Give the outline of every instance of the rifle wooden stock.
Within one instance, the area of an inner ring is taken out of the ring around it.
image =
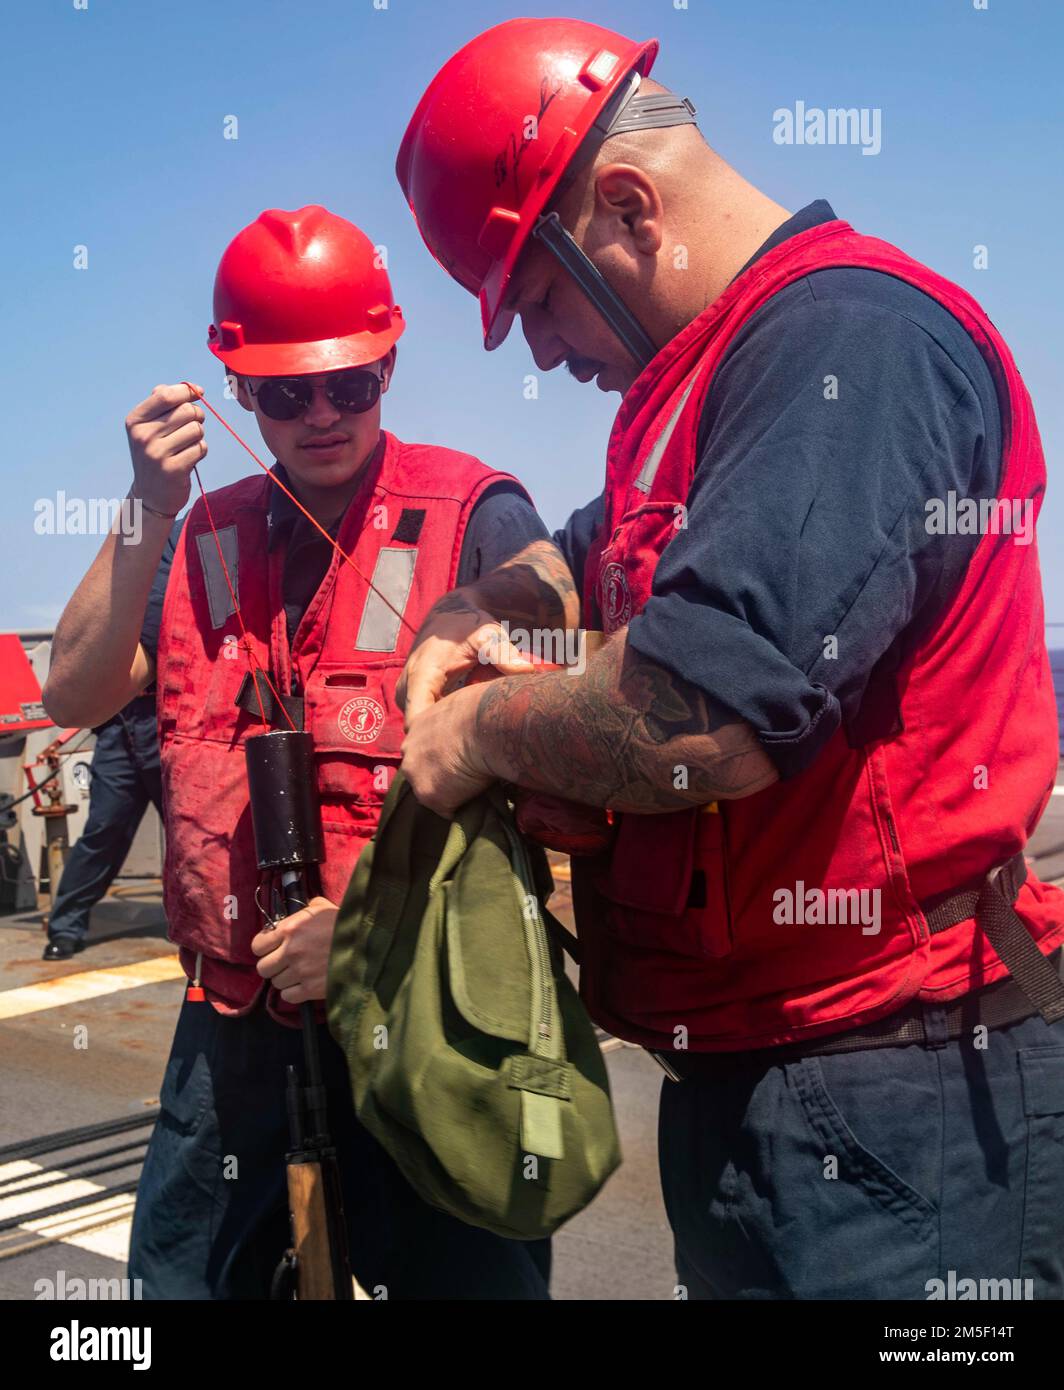
[[[279,1266],[274,1281],[274,1296],[309,1301],[351,1301],[356,1287],[350,1271],[339,1168],[328,1130],[326,1090],[323,1080],[315,1004],[305,1000],[300,1007],[305,1067],[302,1083],[294,1065],[287,1065],[286,1099],[292,1147],[286,1156],[292,1246]],[[279,893],[289,917],[309,904],[308,869],[325,857],[311,734],[294,728],[290,731],[274,730],[247,738],[245,750],[256,855],[260,872],[280,872]]]
[[[349,1266],[340,1195],[339,1175],[334,1154],[302,1152],[288,1155],[287,1180],[294,1252],[296,1259],[297,1298],[301,1301],[347,1301],[354,1297],[354,1283]]]

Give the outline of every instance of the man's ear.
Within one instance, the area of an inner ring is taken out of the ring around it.
[[[394,371],[397,357],[397,348],[394,344],[389,353],[382,361],[382,384],[381,389],[383,393],[387,391]]]
[[[620,220],[638,252],[648,255],[656,255],[663,242],[664,209],[662,199],[656,184],[648,173],[633,164],[605,164],[595,172],[595,211],[604,217]]]
[[[249,412],[253,412],[253,403],[247,387],[247,378],[234,373],[229,373],[228,377],[233,394],[243,408]]]

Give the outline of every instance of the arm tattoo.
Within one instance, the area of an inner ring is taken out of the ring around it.
[[[592,657],[581,677],[561,672],[499,679],[486,683],[477,712],[477,731],[489,764],[499,777],[533,789],[552,792],[582,803],[647,814],[746,796],[777,781],[777,773],[751,727],[689,683],[627,647],[626,632],[620,632]]]
[[[432,613],[486,611],[496,618],[529,628],[577,628],[579,621],[579,597],[566,561],[556,546],[548,540],[538,540],[530,544],[504,564],[471,584],[452,592],[435,604]]]
[[[466,590],[458,589],[447,594],[434,604],[430,612],[430,616],[445,613],[466,613],[475,614],[480,606],[470,601]]]

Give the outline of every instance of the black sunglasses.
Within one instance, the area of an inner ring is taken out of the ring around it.
[[[267,417],[280,421],[297,419],[310,408],[317,377],[265,377],[255,390],[248,381],[248,389]],[[379,399],[384,374],[365,368],[350,368],[326,374],[322,383],[326,397],[335,409],[344,413],[361,414],[372,408]]]

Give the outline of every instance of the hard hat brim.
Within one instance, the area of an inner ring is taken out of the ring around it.
[[[489,352],[498,348],[509,334],[515,315],[503,308],[518,261],[527,244],[537,220],[547,207],[569,167],[568,162],[558,166],[548,177],[537,179],[520,209],[520,220],[504,256],[494,262],[485,276],[479,291],[484,346]],[[586,106],[578,129],[574,132],[573,151],[575,155],[601,111],[609,102],[625,78],[634,70],[648,77],[659,51],[659,40],[653,39],[635,45],[627,61]]]
[[[362,332],[346,337],[307,343],[250,344],[243,347],[226,350],[211,342],[207,344],[209,351],[235,373],[254,377],[307,375],[368,365],[384,358],[405,330],[406,324],[393,310],[393,322],[386,330],[373,334]]]

